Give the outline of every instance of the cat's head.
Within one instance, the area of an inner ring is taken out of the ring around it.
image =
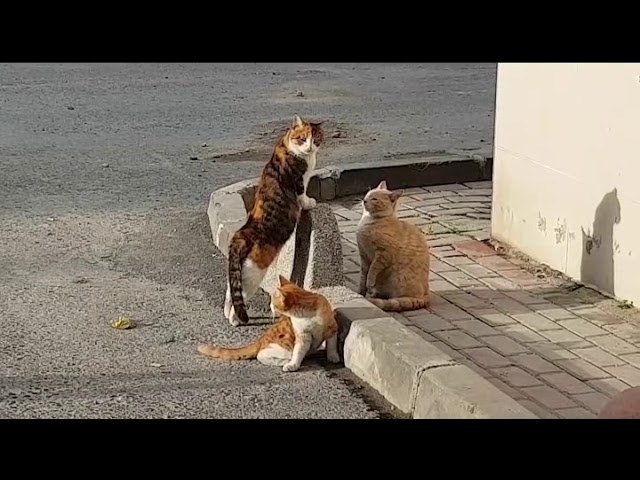
[[[376,218],[386,217],[395,214],[395,210],[399,199],[402,195],[402,191],[392,191],[388,190],[386,182],[383,179],[377,187],[368,191],[363,200],[362,203],[364,211]]]
[[[304,120],[296,114],[292,123],[285,135],[285,145],[290,152],[296,155],[305,157],[317,152],[323,142],[324,136],[322,125],[324,122],[315,123]]]
[[[271,309],[274,314],[294,316],[305,316],[305,314],[317,310],[317,295],[302,288],[287,279],[283,276],[279,274],[279,285],[271,295]]]

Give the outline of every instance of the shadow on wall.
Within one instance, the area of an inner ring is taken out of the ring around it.
[[[615,283],[614,246],[613,226],[621,222],[621,209],[616,188],[604,195],[596,210],[592,227],[586,232],[582,228],[582,241],[581,280],[585,285],[595,286],[602,291],[615,296]]]

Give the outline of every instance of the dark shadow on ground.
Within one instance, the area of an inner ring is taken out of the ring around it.
[[[582,228],[582,241],[581,280],[585,285],[594,286],[608,294],[615,295],[615,275],[614,254],[615,246],[613,230],[615,224],[619,224],[621,220],[621,210],[616,187],[605,195],[596,209],[592,227],[585,232]]]
[[[162,214],[151,215],[147,217],[147,228],[140,233],[130,238],[113,265],[117,270],[165,284],[171,284],[197,289],[203,292],[216,308],[223,309],[226,282],[227,260],[214,244],[206,213],[189,211],[185,211],[181,217],[161,218]],[[247,306],[252,319],[266,319],[271,317],[267,309],[269,302],[263,291],[249,301]],[[149,255],[150,250],[154,255]]]

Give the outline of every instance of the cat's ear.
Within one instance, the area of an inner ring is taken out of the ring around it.
[[[280,273],[279,278],[279,284],[281,287],[291,283],[291,282],[282,275]]]
[[[392,202],[394,203],[402,196],[403,192],[402,190],[398,190],[391,192],[390,197]]]
[[[382,180],[377,187],[377,189],[382,189],[386,190],[387,188],[387,184],[385,180]]]
[[[311,123],[312,126],[318,128],[316,127],[321,127],[326,121],[327,120],[322,120],[322,121],[315,123]]]
[[[294,117],[293,123],[292,126],[294,128],[303,126],[303,122],[300,116],[296,114]]]

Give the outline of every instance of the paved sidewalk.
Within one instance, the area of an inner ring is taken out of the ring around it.
[[[635,308],[628,309],[588,288],[581,287],[518,255],[499,254],[482,241],[489,239],[491,200],[491,182],[478,182],[406,190],[399,211],[399,216],[419,226],[429,238],[432,253],[431,276],[432,304],[429,309],[392,315],[428,341],[470,367],[541,418],[594,418],[610,397],[630,386],[640,386],[640,313]],[[361,206],[357,198],[343,198],[332,206],[337,217],[343,238],[344,264],[347,286],[356,291],[359,280],[359,261],[354,233],[361,214]]]

